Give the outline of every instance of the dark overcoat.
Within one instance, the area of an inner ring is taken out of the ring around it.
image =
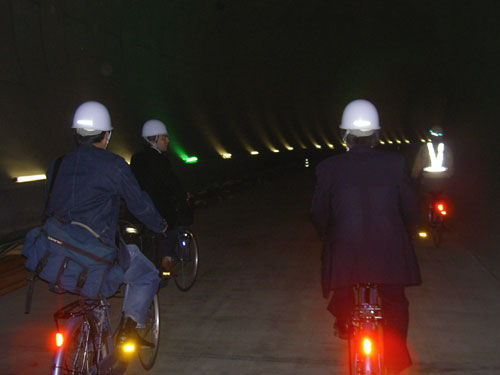
[[[421,282],[419,266],[408,234],[417,228],[418,206],[416,196],[413,190],[403,157],[395,153],[377,150],[359,144],[345,154],[331,157],[321,162],[317,167],[317,184],[314,193],[311,212],[313,221],[323,241],[322,266],[322,281],[323,293],[326,298],[331,289],[363,283],[406,285],[414,285]]]
[[[132,156],[130,167],[141,187],[151,198],[159,212],[167,221],[170,226],[178,224],[179,212],[185,208],[187,195],[179,179],[172,169],[170,162],[165,154],[161,153],[149,146],[145,146],[144,150]]]

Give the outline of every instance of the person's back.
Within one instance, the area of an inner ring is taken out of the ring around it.
[[[322,191],[316,191],[312,211],[318,227],[323,223],[329,223],[323,230],[326,238],[336,250],[332,260],[332,274],[333,278],[330,282],[331,287],[354,285],[358,283],[394,283],[407,285],[419,282],[419,275],[414,272],[416,261],[407,233],[408,228],[415,225],[416,203],[414,195],[411,190],[404,164],[404,159],[398,154],[376,150],[364,145],[355,146],[347,153],[329,158],[318,165],[318,188],[327,190],[323,194],[331,194],[329,199],[332,209],[328,212],[321,206],[325,203],[321,197]],[[401,208],[407,215],[406,220],[401,213]]]
[[[49,201],[47,212],[66,222],[75,221],[84,223],[95,230],[107,243],[114,243],[117,228],[120,199],[124,199],[128,207],[142,221],[148,226],[158,227],[158,217],[153,205],[147,204],[148,198],[144,193],[136,188],[137,184],[125,160],[119,156],[105,150],[89,145],[81,145],[74,151],[64,156],[58,171],[56,179],[51,195],[56,198]],[[47,171],[48,177],[52,176],[53,164]],[[160,232],[164,226],[156,229]]]
[[[416,180],[421,184],[430,188],[442,186],[443,190],[454,173],[454,162],[453,153],[450,147],[444,141],[444,130],[439,126],[434,126],[429,131],[429,135],[430,139],[424,144],[422,144],[414,160],[411,171],[411,177]]]

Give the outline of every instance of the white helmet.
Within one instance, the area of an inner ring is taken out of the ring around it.
[[[341,129],[349,130],[349,133],[360,136],[367,131],[366,135],[370,135],[375,130],[380,129],[378,113],[376,108],[370,101],[359,99],[351,102],[345,107],[340,126]]]
[[[145,122],[142,128],[142,137],[147,137],[161,135],[168,135],[168,133],[166,127],[164,123],[160,121],[155,119],[152,119]]]
[[[100,132],[113,130],[111,123],[111,118],[108,111],[105,106],[98,102],[91,102],[93,101],[83,103],[77,108],[73,117],[73,124],[71,127],[77,131],[80,134],[85,136],[99,134]]]

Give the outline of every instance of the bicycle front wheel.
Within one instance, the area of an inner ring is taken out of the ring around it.
[[[152,343],[155,346],[151,348],[140,348],[138,352],[139,361],[145,370],[150,370],[153,366],[158,353],[160,336],[160,317],[158,295],[156,294],[148,310],[148,313],[146,319],[145,328],[137,329],[138,334],[147,341]]]
[[[193,233],[188,230],[184,230],[179,234],[176,246],[178,260],[177,258],[174,263],[175,272],[174,279],[177,287],[182,291],[187,291],[192,287],[196,279],[198,272],[198,268],[199,256],[197,243]]]
[[[88,375],[97,373],[96,352],[92,333],[93,331],[90,321],[79,315],[70,319],[66,327],[63,346],[58,350],[54,358],[52,375]]]

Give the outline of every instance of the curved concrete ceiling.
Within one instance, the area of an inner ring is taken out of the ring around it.
[[[312,147],[314,143],[338,142],[336,129],[343,108],[348,101],[360,97],[372,100],[379,109],[386,136],[416,138],[419,130],[431,123],[449,121],[451,111],[482,89],[493,66],[487,47],[497,40],[498,27],[487,7],[472,5],[465,1],[430,2],[286,0],[274,1],[187,0],[101,1],[11,0],[0,3],[1,46],[0,73],[0,121],[2,130],[0,168],[0,186],[8,184],[13,176],[43,172],[49,160],[73,148],[70,126],[73,112],[82,101],[99,100],[109,108],[115,129],[110,149],[127,157],[140,145],[140,126],[148,118],[158,118],[166,122],[178,150],[203,158],[216,158],[221,150],[235,154],[287,145]]]

